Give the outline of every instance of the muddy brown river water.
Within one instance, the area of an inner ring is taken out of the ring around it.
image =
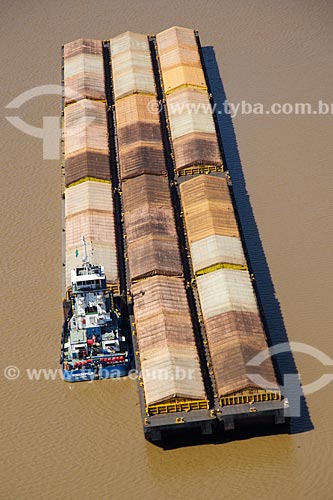
[[[25,369],[58,368],[61,322],[61,197],[60,160],[43,160],[42,141],[15,128],[5,117],[18,116],[36,127],[42,127],[42,116],[60,116],[60,98],[53,95],[33,98],[18,109],[4,109],[8,103],[23,92],[37,86],[60,83],[60,48],[63,43],[81,37],[106,39],[127,30],[153,34],[175,24],[199,29],[203,46],[214,46],[226,95],[231,103],[262,103],[268,108],[273,103],[311,103],[315,110],[319,101],[333,103],[332,89],[333,7],[330,1],[236,1],[125,2],[118,0],[36,2],[2,1],[1,18],[1,206],[1,465],[0,500],[57,500],[188,499],[329,500],[333,498],[333,390],[333,382],[306,397],[311,423],[290,433],[256,436],[219,443],[161,448],[146,442],[143,437],[136,384],[127,379],[70,385],[59,379],[30,381]],[[332,266],[332,156],[332,114],[238,114],[233,120],[247,190],[290,341],[306,343],[333,357]],[[296,365],[303,384],[308,384],[333,370],[307,354],[295,353]],[[7,365],[19,367],[20,377],[10,380],[3,375]]]

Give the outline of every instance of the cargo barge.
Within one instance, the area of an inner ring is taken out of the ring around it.
[[[92,40],[79,40],[63,47],[63,152],[64,162],[63,166],[64,260],[64,293],[66,297],[64,304],[65,320],[62,333],[62,348],[61,361],[65,381],[72,382],[126,376],[131,366],[131,345],[126,308],[126,299],[121,291],[121,250],[117,242],[115,221],[117,216],[113,193],[114,186],[112,177],[107,114],[103,48],[101,42]]]
[[[233,200],[231,179],[223,160],[223,152],[212,111],[198,33],[190,29],[175,27],[153,36],[128,32],[106,41],[80,39],[64,46],[65,199],[66,273],[73,264],[72,255],[83,227],[99,251],[99,255],[109,268],[113,286],[126,304],[132,337],[144,431],[146,438],[157,441],[170,431],[184,433],[186,429],[199,429],[204,436],[222,428],[228,430],[264,417],[276,423],[284,423],[284,411],[288,403],[283,399],[272,361],[268,359],[251,375],[248,363],[255,355],[267,348],[267,340],[253,283],[253,279]]]

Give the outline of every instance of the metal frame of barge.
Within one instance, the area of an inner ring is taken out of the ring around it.
[[[65,172],[64,124],[65,97],[64,60],[64,46],[61,47],[61,83],[62,87],[61,110],[61,196],[62,218],[62,289],[64,321],[62,329],[61,342],[61,352],[60,361],[64,374],[64,380],[69,382],[88,381],[126,376],[133,362],[133,357],[130,334],[131,333],[125,324],[123,329],[126,339],[129,354],[121,353],[117,356],[112,354],[105,354],[102,356],[92,356],[86,361],[88,368],[79,369],[68,372],[64,367],[65,360],[64,353],[65,337],[69,334],[68,323],[69,315],[73,307],[74,303],[73,291],[72,286],[66,287],[65,252],[65,193],[66,189]],[[127,311],[126,291],[124,277],[122,270],[123,262],[123,249],[121,245],[122,238],[118,235],[117,240],[117,256],[119,272],[119,283],[114,283],[106,282],[102,293],[109,293],[110,300],[113,308],[116,303],[116,310],[122,320],[126,322],[128,316]],[[114,206],[116,228],[119,234],[120,219],[119,210],[117,210],[117,189],[113,189],[115,180],[111,153],[113,150],[113,134],[109,133],[110,166],[111,184],[111,194]],[[106,93],[108,88],[105,81],[105,87]],[[91,266],[97,268],[100,266]],[[124,357],[124,361],[120,359]]]
[[[117,135],[115,124],[114,101],[110,53],[110,42],[106,39],[103,43],[104,51],[104,62],[105,70],[110,142],[110,152],[111,172],[113,177],[114,195],[117,199],[115,206],[115,210],[117,225],[117,244],[121,245],[123,256],[122,266],[119,266],[123,293],[126,297],[129,321],[132,338],[134,356],[137,375],[137,382],[141,413],[145,437],[153,442],[161,440],[163,431],[175,431],[186,428],[197,428],[204,434],[212,434],[215,415],[212,411],[213,401],[205,401],[206,409],[191,410],[188,403],[162,403],[159,408],[164,407],[166,413],[151,415],[145,401],[139,353],[135,329],[135,319],[133,313],[133,299],[130,291],[131,287],[127,256],[126,228],[123,216],[122,193],[119,166]],[[188,411],[182,410],[184,406]]]
[[[103,42],[106,93],[109,134],[110,166],[112,180],[120,279],[119,296],[123,302],[128,316],[133,345],[135,363],[138,376],[137,381],[143,427],[145,437],[154,442],[161,441],[165,433],[174,432],[176,435],[185,431],[199,431],[204,436],[211,435],[219,431],[236,429],[244,423],[259,422],[263,419],[278,424],[284,423],[285,419],[284,415],[287,405],[285,400],[265,401],[254,401],[250,398],[236,404],[222,405],[218,398],[215,390],[214,375],[211,369],[210,356],[201,314],[195,279],[190,259],[182,215],[178,184],[192,175],[204,173],[196,166],[184,177],[175,177],[172,144],[169,139],[167,110],[165,104],[165,98],[160,78],[158,56],[155,49],[155,37],[150,35],[149,39],[158,97],[161,108],[162,133],[169,178],[171,195],[174,208],[184,270],[187,294],[194,321],[194,326],[205,386],[208,397],[208,401],[193,401],[171,400],[147,407],[145,400],[143,382],[140,372],[141,367],[135,329],[135,320],[133,314],[133,298],[130,291],[131,286],[128,267],[126,241],[126,230],[123,218],[123,211],[117,140],[117,131],[115,125],[114,101],[109,41]],[[225,161],[221,138],[217,127],[217,135],[225,165]],[[228,177],[228,172],[213,172],[213,175]],[[196,33],[200,55],[202,56],[199,38]],[[207,82],[208,80],[204,64],[202,64]]]
[[[157,96],[161,111],[162,133],[172,200],[174,208],[183,265],[188,298],[193,317],[204,380],[208,395],[207,408],[200,408],[199,402],[191,401],[167,401],[156,405],[156,410],[147,406],[145,400],[143,381],[140,375],[140,359],[135,330],[135,322],[132,299],[130,292],[129,274],[127,272],[127,299],[136,365],[136,369],[139,375],[137,382],[143,426],[145,438],[153,442],[162,441],[165,433],[184,434],[188,431],[199,431],[203,437],[221,432],[240,428],[245,424],[265,422],[275,424],[285,424],[285,411],[288,406],[288,401],[280,399],[254,402],[252,397],[244,397],[243,402],[238,404],[223,405],[216,395],[214,376],[211,367],[210,355],[206,337],[195,279],[190,258],[179,193],[179,183],[195,175],[205,173],[196,167],[190,172],[184,172],[186,177],[175,177],[175,170],[173,150],[169,135],[169,125],[164,93],[161,82],[160,71],[156,48],[156,38],[152,35],[149,39],[153,66],[157,88]],[[217,171],[210,174],[227,178],[232,191],[231,179],[228,172]],[[216,126],[221,151],[224,159],[224,154],[220,135]],[[198,34],[196,33],[200,55],[201,49]],[[123,244],[126,252],[126,238]]]
[[[230,404],[230,397],[218,399],[215,387],[214,372],[210,369],[211,362],[194,274],[191,261],[191,257],[188,251],[189,246],[185,230],[179,190],[179,184],[199,174],[209,173],[201,171],[200,167],[195,167],[189,171],[183,172],[183,176],[175,176],[174,158],[168,116],[162,82],[155,36],[150,36],[149,40],[160,108],[162,134],[166,156],[168,173],[180,244],[183,264],[191,309],[194,313],[197,329],[198,345],[205,383],[210,386],[207,391],[210,401],[209,408],[191,410],[190,400],[186,408],[186,403],[179,403],[159,405],[161,413],[151,415],[145,404],[144,393],[141,380],[138,386],[145,437],[153,442],[162,440],[164,432],[192,429],[199,429],[202,435],[211,435],[216,432],[232,430],[241,428],[244,424],[249,425],[264,422],[275,424],[282,424],[286,422],[285,411],[289,406],[288,401],[283,399],[280,394],[266,396],[267,400],[259,394],[244,396],[235,393],[233,402],[237,396],[238,403]],[[212,175],[227,178],[239,227],[241,232],[241,226],[234,200],[231,181],[228,170],[217,169],[208,172]],[[221,137],[214,112],[214,120],[218,140],[225,167],[226,163]],[[197,31],[195,33],[203,69],[207,83],[209,82],[203,59],[199,35]],[[241,237],[248,260],[248,256],[242,232]],[[260,313],[263,317],[261,305],[259,300]],[[258,294],[255,286],[255,293],[258,299]],[[139,358],[136,348],[136,358]],[[138,366],[141,361],[137,359]]]

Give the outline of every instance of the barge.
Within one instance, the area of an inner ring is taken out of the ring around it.
[[[288,402],[283,396],[272,359],[266,360],[253,376],[249,369],[251,359],[269,346],[232,190],[232,182],[225,162],[222,143],[211,105],[211,97],[198,32],[186,28],[174,27],[153,36],[127,32],[105,41],[81,39],[66,44],[63,49],[63,82],[65,238],[66,288],[72,288],[72,305],[82,291],[77,288],[78,274],[68,275],[74,263],[73,252],[84,228],[109,279],[102,285],[120,296],[130,328],[144,432],[147,439],[158,441],[171,432],[183,434],[195,430],[207,435],[256,422],[284,423]],[[77,327],[75,317],[66,323],[68,331]],[[67,333],[64,348],[71,344]],[[106,356],[110,361],[123,354]],[[105,352],[97,354],[103,360]]]

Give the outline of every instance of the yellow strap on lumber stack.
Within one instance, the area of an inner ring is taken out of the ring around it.
[[[208,273],[216,271],[220,269],[242,270],[248,271],[248,267],[244,265],[235,264],[223,263],[220,263],[213,265],[196,272],[196,276],[204,275]]]

